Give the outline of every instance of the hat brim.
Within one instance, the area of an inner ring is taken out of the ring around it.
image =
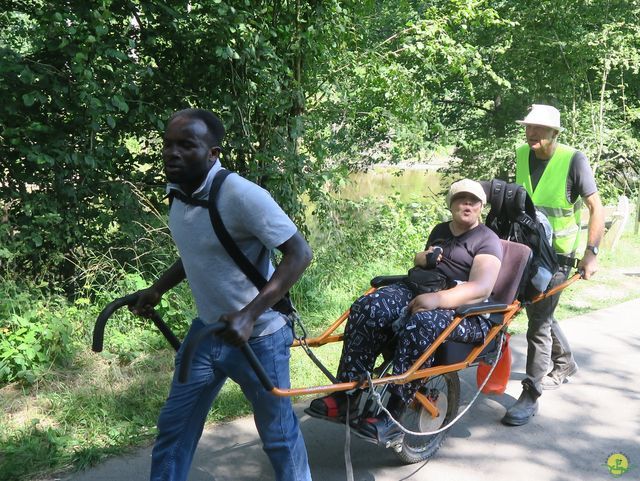
[[[516,120],[515,122],[520,125],[526,126],[529,125],[536,125],[551,128],[558,131],[559,132],[561,132],[565,130],[563,127],[552,125],[543,124],[539,123],[527,122],[523,120]]]
[[[470,195],[472,196],[482,203],[483,206],[486,205],[486,200],[485,200],[477,195],[476,193],[468,191],[459,191],[461,192],[457,192],[449,197],[448,205],[451,207],[451,204],[459,197],[461,197],[465,195]]]

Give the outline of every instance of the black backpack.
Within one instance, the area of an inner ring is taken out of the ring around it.
[[[552,277],[559,269],[558,257],[550,242],[551,233],[545,230],[545,223],[550,230],[550,225],[544,214],[536,210],[531,198],[523,186],[515,183],[508,183],[498,179],[488,181],[480,181],[487,195],[487,202],[492,206],[485,222],[500,238],[527,245],[532,251],[532,259],[524,276],[519,291],[519,299],[526,302],[546,290]]]

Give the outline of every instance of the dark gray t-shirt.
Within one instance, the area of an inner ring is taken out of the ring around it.
[[[592,170],[584,153],[576,150],[572,157],[567,180],[566,193],[568,201],[573,204],[580,198],[585,198],[597,192],[597,188]],[[541,160],[536,158],[532,149],[529,156],[529,164],[531,180],[534,191],[545,169],[548,164],[548,160]]]
[[[436,266],[436,270],[447,276],[449,280],[468,281],[474,257],[479,254],[485,254],[492,255],[501,260],[503,255],[502,246],[498,237],[494,232],[483,224],[480,224],[474,228],[458,236],[454,236],[449,227],[450,222],[444,222],[435,226],[429,236],[425,249],[431,246],[439,246],[443,248],[442,259]]]

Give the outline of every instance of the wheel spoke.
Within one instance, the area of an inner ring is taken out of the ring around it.
[[[409,430],[417,432],[429,432],[438,430],[456,416],[459,405],[459,391],[460,387],[458,375],[454,372],[433,377],[427,380],[421,391],[438,409],[439,415],[434,417],[419,403],[415,402],[408,406],[400,421],[403,426]],[[413,463],[427,460],[433,456],[442,443],[447,433],[447,431],[427,436],[419,436],[406,434],[404,438],[401,451],[396,454],[406,463]]]

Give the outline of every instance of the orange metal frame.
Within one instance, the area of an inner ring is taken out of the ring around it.
[[[514,316],[522,310],[524,306],[517,300],[503,309],[484,310],[483,313],[504,313],[503,322],[492,327],[487,335],[483,344],[475,346],[465,359],[461,362],[422,369],[420,367],[448,337],[451,333],[466,316],[456,316],[449,326],[440,334],[434,342],[414,363],[407,371],[401,374],[384,376],[370,381],[374,386],[392,383],[400,384],[464,369],[471,365],[490,342],[495,338],[498,333],[509,325]],[[358,386],[362,388],[368,387],[368,383],[362,384],[354,381],[313,387],[283,389],[276,387],[271,391],[275,396],[286,397],[302,395],[314,395],[354,389]],[[306,340],[306,344],[311,347],[318,347],[329,343],[342,341],[344,334],[336,334],[337,329],[347,320],[350,311],[347,310],[330,326],[321,335]],[[563,283],[534,298],[531,303],[538,302],[564,289],[580,278],[580,274],[575,274]],[[438,410],[429,400],[426,396],[416,396],[416,400],[426,408],[433,416],[437,416]],[[370,288],[365,294],[373,293],[376,288]],[[300,341],[296,340],[292,346],[300,346]]]

